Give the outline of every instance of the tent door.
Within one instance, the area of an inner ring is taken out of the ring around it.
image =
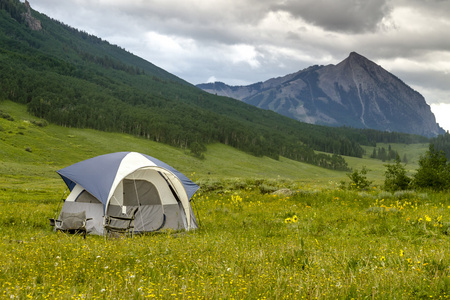
[[[153,183],[145,180],[141,180],[123,179],[123,205],[127,211],[135,207],[140,207],[135,217],[135,231],[153,231],[158,229],[164,224],[164,211],[158,190]]]

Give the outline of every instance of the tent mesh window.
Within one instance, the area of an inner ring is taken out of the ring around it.
[[[101,202],[97,199],[95,197],[85,190],[82,190],[84,191],[80,193],[75,201],[75,202],[90,203],[99,203]]]
[[[161,205],[161,200],[157,189],[154,184],[148,181],[144,180],[133,180],[123,179],[123,205],[126,206],[152,205]]]

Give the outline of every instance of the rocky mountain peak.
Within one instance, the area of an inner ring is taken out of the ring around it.
[[[373,72],[377,73],[385,71],[382,67],[371,61],[365,57],[355,52],[351,52],[349,56],[341,62],[334,67],[335,71],[340,72],[350,72],[354,73],[356,71]],[[340,74],[348,76],[350,74]]]
[[[355,61],[359,61],[370,62],[370,60],[369,60],[363,56],[359,54],[356,52],[350,52],[349,56],[344,61],[348,60]]]

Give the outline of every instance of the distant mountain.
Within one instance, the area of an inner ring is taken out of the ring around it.
[[[295,73],[246,86],[229,86],[220,82],[201,84],[196,86],[210,93],[231,97],[264,109],[268,109],[302,122],[332,126],[346,126],[358,128],[367,128],[392,132],[401,132],[421,135],[429,137],[444,133],[437,123],[434,116],[422,95],[412,89],[398,78],[370,60],[352,51],[347,59],[336,65],[313,66]]]

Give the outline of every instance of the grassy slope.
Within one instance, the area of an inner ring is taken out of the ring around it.
[[[332,171],[283,158],[278,161],[266,157],[258,158],[221,144],[215,144],[209,145],[205,160],[199,160],[187,154],[184,150],[124,134],[99,132],[94,130],[67,128],[51,125],[40,127],[31,123],[36,118],[28,114],[24,106],[9,101],[5,101],[0,104],[0,109],[14,117],[13,122],[4,119],[0,119],[1,154],[0,173],[6,184],[39,186],[39,180],[44,180],[46,184],[57,185],[60,180],[55,171],[71,164],[88,158],[107,153],[121,151],[134,151],[148,154],[166,162],[189,176],[195,171],[197,179],[250,178],[273,179],[286,179],[309,183],[325,183],[330,181],[337,182],[347,179],[345,172]],[[369,179],[379,184],[383,181],[384,164],[380,161],[366,158],[361,159],[346,157],[351,167],[360,169],[364,165],[370,170]],[[421,143],[415,145],[392,145],[394,149],[398,150],[400,154],[406,153],[410,160],[407,168],[412,172],[417,168],[417,157],[427,149],[427,145]],[[28,147],[32,152],[25,151]]]

